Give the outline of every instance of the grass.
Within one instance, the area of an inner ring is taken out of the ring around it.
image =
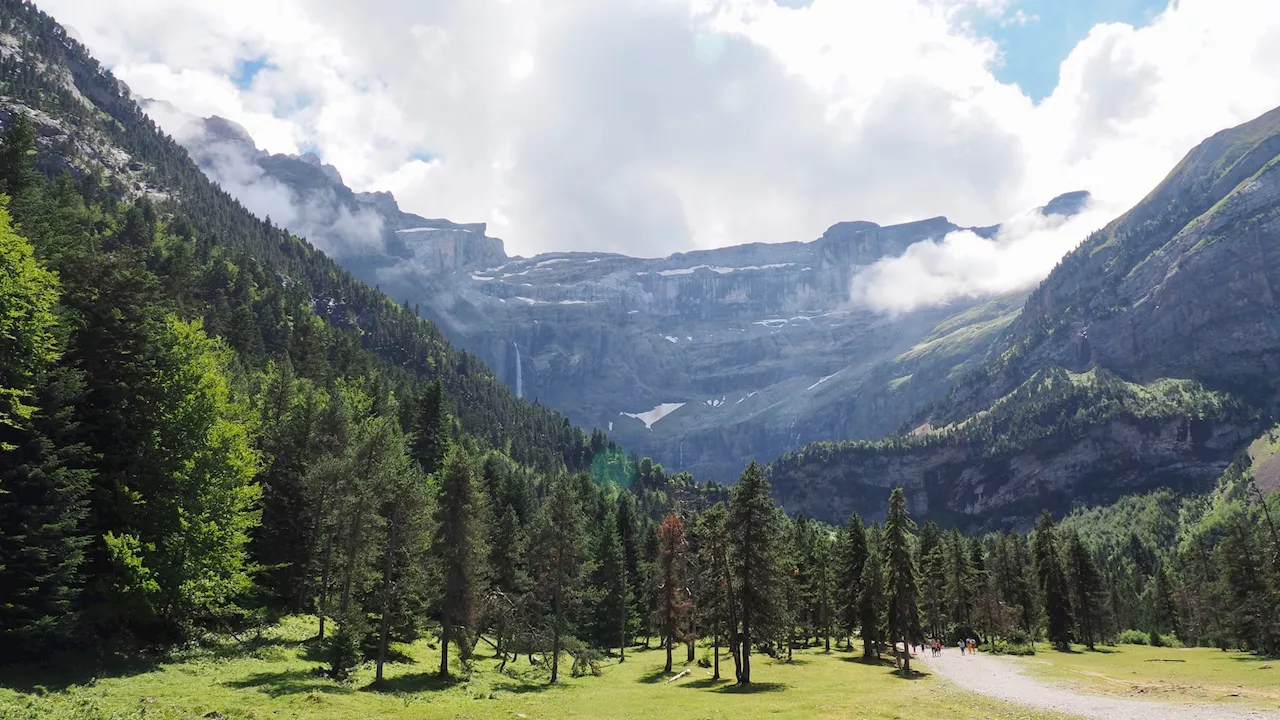
[[[1073,646],[1071,653],[1050,650],[1042,646],[1037,656],[1015,660],[1027,666],[1029,674],[1053,681],[1063,682],[1087,691],[1120,696],[1179,702],[1229,702],[1275,709],[1280,707],[1280,662],[1260,659],[1253,655],[1207,648],[1170,649],[1136,645],[1118,645],[1113,647],[1100,646],[1096,652],[1087,651],[1083,646]]]
[[[857,654],[842,650],[826,654],[820,649],[796,651],[793,664],[753,656],[753,686],[743,691],[727,680],[711,681],[709,670],[692,665],[692,674],[669,684],[662,670],[663,652],[656,650],[630,652],[624,664],[608,659],[601,677],[565,678],[562,684],[548,687],[546,671],[523,658],[508,667],[508,674],[498,674],[494,659],[478,659],[469,678],[446,682],[434,676],[438,656],[425,640],[398,648],[405,661],[388,666],[385,685],[372,689],[372,666],[363,667],[352,685],[340,685],[314,673],[319,663],[310,656],[308,640],[316,630],[310,618],[289,618],[250,649],[222,639],[155,667],[89,680],[32,668],[0,676],[0,718],[151,719],[204,718],[477,718],[622,718],[674,720],[681,718],[931,718],[976,718],[1046,720],[1063,716],[1029,710],[969,693],[924,673],[912,682],[898,676],[891,665],[863,663]],[[732,678],[732,659],[722,660],[722,672]]]

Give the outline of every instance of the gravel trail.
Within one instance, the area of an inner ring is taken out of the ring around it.
[[[927,651],[912,658],[928,670],[964,688],[987,696],[1044,710],[1055,711],[1097,720],[1265,720],[1280,720],[1280,712],[1216,705],[1165,703],[1095,695],[1052,684],[1024,675],[1014,661],[985,654],[961,655],[957,648],[948,648],[936,659]]]

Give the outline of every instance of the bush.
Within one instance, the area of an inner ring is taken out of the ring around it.
[[[1129,629],[1119,633],[1116,639],[1116,644],[1146,645],[1150,644],[1151,635],[1137,630]]]

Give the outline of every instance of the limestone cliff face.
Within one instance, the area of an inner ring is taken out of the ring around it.
[[[287,193],[292,216],[271,219],[315,240],[362,279],[417,306],[421,314],[438,323],[452,342],[473,351],[519,394],[565,412],[575,423],[604,429],[630,450],[705,480],[733,481],[750,459],[767,460],[813,441],[878,438],[900,426],[946,391],[957,376],[977,365],[1021,307],[1023,294],[887,316],[851,306],[850,282],[858,269],[924,240],[939,239],[959,227],[942,217],[884,227],[865,221],[836,223],[814,241],[746,245],[645,260],[607,253],[553,253],[527,259],[507,257],[501,240],[487,236],[485,226],[429,219],[401,211],[391,194],[350,192],[335,170],[314,156],[270,155],[256,148],[244,129],[214,117],[201,122],[185,141],[200,165],[231,188],[239,181],[250,201],[260,188]],[[1044,214],[1070,215],[1082,209],[1088,193],[1069,193],[1046,204]],[[970,228],[990,238],[999,227]],[[360,228],[376,242],[351,236]]]
[[[869,222],[837,224],[815,241],[748,245],[648,259],[596,253],[551,254],[457,267],[435,261],[384,269],[375,280],[394,297],[408,297],[455,342],[474,351],[520,394],[566,412],[575,422],[603,429],[629,449],[654,458],[669,470],[688,470],[700,479],[732,482],[751,458],[766,460],[811,441],[879,437],[899,426],[944,391],[953,375],[977,362],[1020,307],[1022,295],[887,316],[851,306],[850,282],[859,267],[960,228],[941,217],[884,228]]]

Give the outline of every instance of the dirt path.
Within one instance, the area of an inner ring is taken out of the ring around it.
[[[947,679],[968,690],[999,699],[1040,709],[1059,712],[1097,720],[1225,720],[1280,720],[1280,713],[1221,705],[1203,705],[1164,703],[1093,695],[1026,676],[1014,661],[985,654],[961,655],[958,648],[948,648],[937,658],[931,657],[928,651],[913,658],[913,663],[919,663],[925,670]]]

